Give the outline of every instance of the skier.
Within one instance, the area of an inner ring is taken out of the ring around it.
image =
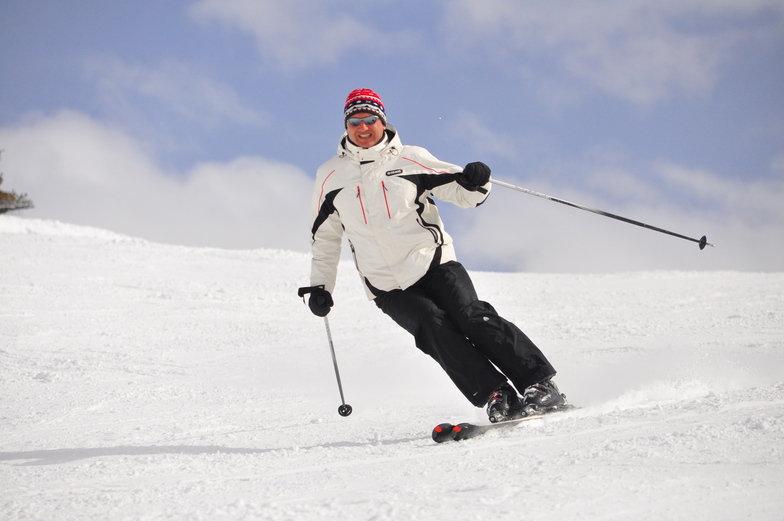
[[[343,235],[345,232],[367,295],[381,310],[414,336],[417,347],[437,361],[462,393],[475,406],[485,408],[491,422],[508,420],[532,412],[545,412],[565,406],[565,398],[551,379],[557,372],[530,339],[512,323],[500,317],[489,303],[478,300],[472,281],[457,259],[451,237],[446,232],[432,197],[464,208],[480,206],[490,193],[490,167],[477,161],[462,168],[439,160],[421,147],[403,145],[395,128],[387,123],[385,108],[379,95],[369,89],[356,89],[349,94],[344,105],[344,131],[335,156],[318,168],[311,208],[312,258],[308,306],[315,315],[325,317],[331,310]]]

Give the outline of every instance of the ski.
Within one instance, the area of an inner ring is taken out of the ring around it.
[[[539,419],[554,412],[564,411],[574,409],[574,406],[567,406],[553,411],[532,413],[522,417],[496,423],[484,424],[474,424],[466,422],[455,425],[448,423],[443,423],[436,426],[432,432],[432,439],[437,443],[441,443],[449,441],[460,441],[476,437],[496,428],[503,428],[512,427],[524,422]]]
[[[496,423],[484,424],[474,424],[466,422],[455,425],[448,423],[443,423],[436,426],[432,432],[432,439],[437,443],[442,443],[448,441],[460,441],[478,436],[492,429],[503,427],[509,427],[530,420],[541,418],[545,414],[536,414],[531,416],[527,416],[520,418]]]
[[[432,434],[432,438],[436,443],[440,443],[451,440],[453,437],[453,430],[455,427],[455,425],[448,423],[443,423],[438,425],[433,429]]]

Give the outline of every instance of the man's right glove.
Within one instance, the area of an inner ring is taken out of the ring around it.
[[[325,290],[323,285],[318,286],[300,288],[298,293],[301,298],[310,293],[308,304],[312,313],[320,317],[325,317],[330,312],[331,308],[334,304],[333,300],[329,291]]]

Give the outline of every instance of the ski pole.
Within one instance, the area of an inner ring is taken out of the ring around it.
[[[698,243],[701,250],[708,246],[714,247],[714,245],[707,242],[707,237],[703,235],[700,239],[693,238],[660,228],[611,213],[581,205],[528,189],[497,180],[491,178],[490,182],[494,184],[546,199],[579,209],[591,212],[655,231]]]
[[[328,319],[325,315],[324,320],[335,373],[341,400],[341,404],[338,409],[339,414],[345,417],[351,414],[353,410],[351,406],[346,403],[345,400],[336,356]],[[304,299],[305,295],[310,293],[317,287],[301,287],[298,291],[298,296]],[[323,299],[323,295],[318,297]],[[323,302],[319,302],[319,304],[323,304]]]
[[[345,401],[340,375],[333,342],[328,319],[325,315],[324,320],[334,368],[342,404],[339,406],[338,411],[340,415],[345,417],[351,414],[353,409]]]

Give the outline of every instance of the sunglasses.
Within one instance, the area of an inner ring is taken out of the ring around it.
[[[373,125],[379,118],[379,116],[368,116],[363,118],[351,117],[347,119],[348,123],[352,126],[359,126],[362,121],[368,126]]]

